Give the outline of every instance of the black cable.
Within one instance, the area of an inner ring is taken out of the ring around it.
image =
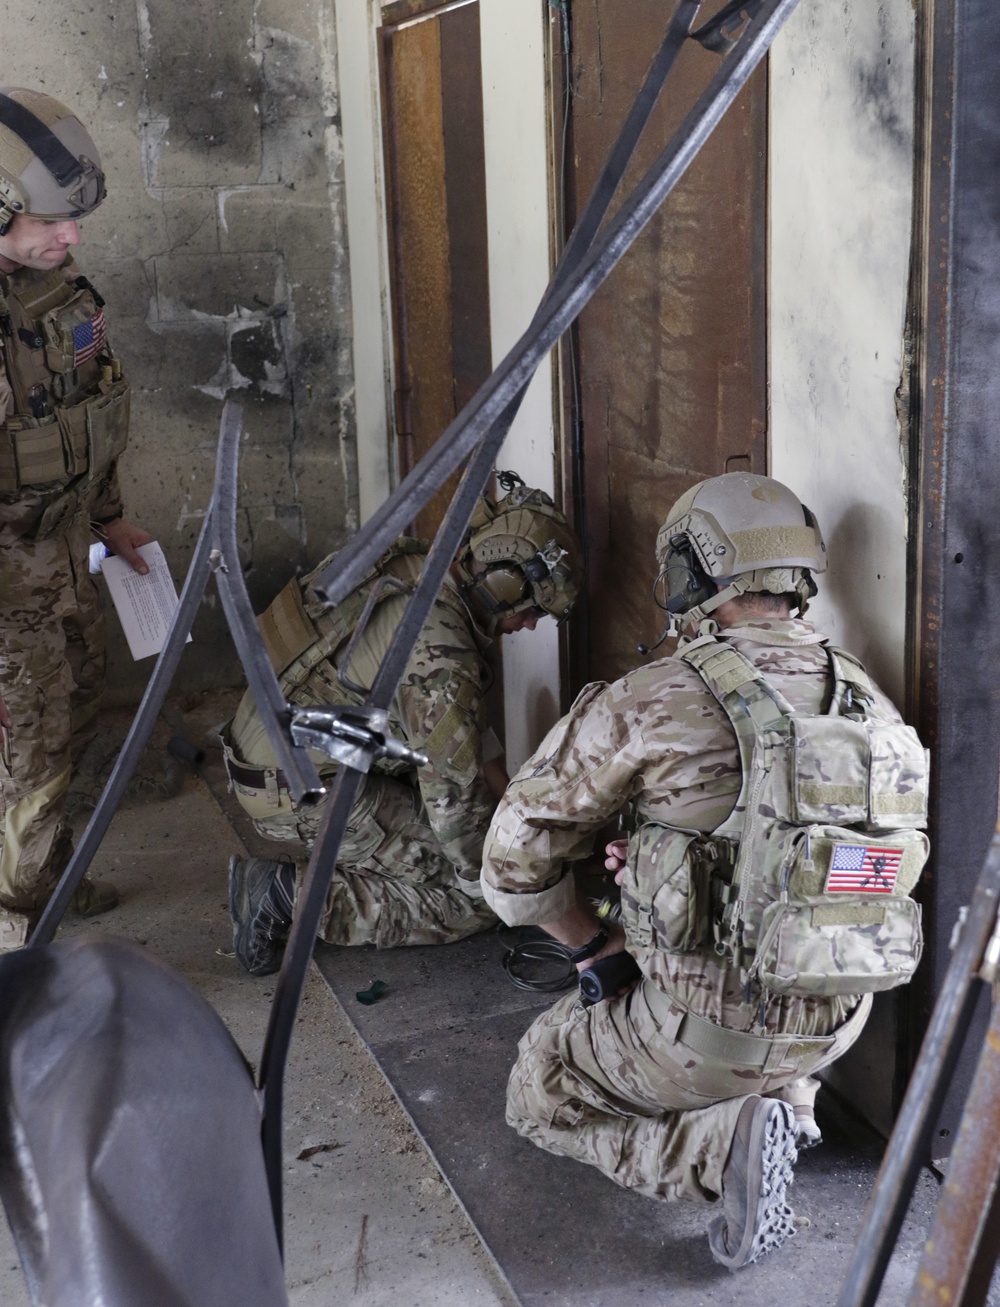
[[[519,988],[535,992],[558,992],[578,983],[578,974],[576,967],[570,962],[567,949],[557,941],[548,937],[538,937],[521,941],[507,948],[502,959],[502,967],[513,984]],[[549,975],[527,975],[520,969],[524,966],[548,966],[553,972]]]

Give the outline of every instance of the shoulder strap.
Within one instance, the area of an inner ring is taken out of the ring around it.
[[[736,735],[740,756],[742,778],[740,793],[732,813],[714,833],[739,837],[743,832],[750,808],[754,806],[751,790],[754,784],[753,759],[758,743],[766,732],[789,732],[794,710],[777,689],[763,677],[744,655],[730,645],[713,637],[706,637],[685,648],[676,655],[695,669],[727,715]]]
[[[268,653],[286,692],[302,684],[318,663],[332,656],[354,633],[371,596],[374,606],[403,591],[408,593],[419,576],[426,547],[420,542],[403,537],[378,562],[373,570],[334,608],[330,608],[309,591],[310,583],[329,563],[329,558],[304,578],[293,578],[258,620]],[[383,577],[393,577],[400,585],[386,585],[373,594]]]
[[[10,286],[9,297],[17,300],[26,316],[33,320],[39,318],[51,309],[64,303],[76,293],[76,288],[67,281],[61,269],[57,268],[41,276],[13,275]]]
[[[708,636],[709,643],[698,641],[676,655],[695,669],[728,715],[739,740],[747,736],[751,742],[762,731],[780,728],[785,720],[794,715],[794,710],[775,687],[733,646]]]
[[[874,693],[872,683],[863,666],[853,655],[832,645],[826,645],[834,687],[829,711],[829,715],[867,714],[874,701]]]

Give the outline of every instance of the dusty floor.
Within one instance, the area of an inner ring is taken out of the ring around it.
[[[346,1301],[361,1307],[507,1307],[514,1302],[385,1081],[315,970],[305,992],[286,1082],[286,1262],[292,1307],[325,1307]],[[163,786],[158,753],[145,771],[144,802],[124,807],[117,815],[94,865],[95,874],[114,881],[123,896],[120,907],[108,916],[66,926],[65,932],[104,931],[142,942],[183,972],[212,1002],[252,1062],[259,1057],[274,979],[249,979],[232,959],[225,875],[228,856],[244,847],[204,781],[187,771],[179,794],[166,800],[154,797]],[[5,1307],[26,1307],[29,1301],[6,1222],[0,1222],[0,1302]],[[226,713],[216,700],[200,723],[195,711],[194,727],[220,720]],[[114,719],[108,729],[119,738],[129,722]],[[299,1155],[319,1146],[321,1150],[299,1161]]]
[[[467,1307],[562,1300],[542,1273],[529,1275],[516,1300],[335,997],[314,968],[306,988],[286,1081],[285,1148],[286,1267],[293,1307],[325,1307],[346,1302],[362,1307]],[[66,925],[65,932],[108,932],[142,942],[184,973],[218,1010],[252,1063],[260,1054],[274,978],[250,979],[238,969],[231,952],[225,869],[231,852],[267,852],[227,793],[212,727],[232,713],[232,695],[172,704],[171,727],[161,720],[128,802],[117,815],[95,863],[94,873],[116,882],[123,900],[118,910],[100,919]],[[667,1272],[650,1276],[645,1265],[623,1281],[618,1248],[628,1213],[645,1230],[648,1215],[643,1202],[605,1185],[591,1206],[600,1217],[593,1238],[621,1301],[630,1304],[629,1282],[642,1302],[753,1307],[782,1299],[791,1306],[834,1299],[858,1221],[877,1166],[877,1154],[859,1164],[854,1144],[846,1152],[833,1147],[807,1155],[799,1169],[810,1187],[802,1195],[824,1235],[733,1278],[701,1265],[703,1214],[672,1208],[670,1234],[659,1256],[668,1256]],[[543,1231],[579,1221],[587,1187],[571,1163],[572,1176],[549,1166],[538,1183],[558,1208],[525,1230],[525,1207],[508,1214],[516,1226],[515,1261],[558,1247]],[[898,1307],[907,1300],[937,1187],[925,1173],[879,1304]],[[79,787],[93,799],[129,723],[128,716],[111,714]],[[27,1307],[28,1299],[6,1224],[0,1221],[0,1302],[5,1307]],[[208,752],[200,772],[165,762],[164,743],[176,728]],[[562,1295],[574,1307],[594,1307],[610,1299],[588,1276],[592,1293]],[[525,1179],[539,1156],[519,1162],[515,1172]],[[496,1159],[501,1142],[484,1138],[478,1143]],[[75,818],[81,827],[88,815],[86,798]],[[818,1272],[821,1278],[806,1293],[803,1284]]]

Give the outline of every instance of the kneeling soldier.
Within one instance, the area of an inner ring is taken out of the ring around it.
[[[522,1040],[508,1086],[507,1121],[541,1148],[595,1165],[617,1183],[652,1197],[718,1205],[708,1236],[715,1260],[736,1270],[781,1244],[795,1229],[786,1198],[799,1134],[813,1143],[809,1077],[849,1049],[867,1020],[871,992],[907,981],[920,957],[919,908],[909,896],[926,858],[927,759],[915,735],[857,662],[797,618],[815,591],[812,574],[826,569],[825,550],[815,518],[784,485],[770,478],[738,473],[710,479],[689,490],[670,511],[656,544],[666,607],[685,627],[677,653],[635,671],[612,685],[590,684],[509,785],[484,847],[482,882],[486,901],[507,924],[537,924],[567,946],[580,972],[626,950],[637,963],[638,983],[588,1007],[572,993],[535,1021]],[[568,862],[588,855],[596,831],[625,806],[635,819],[635,834],[608,844],[606,864],[622,886],[622,924],[604,928],[578,892]]]
[[[373,943],[380,947],[447,943],[480,931],[495,921],[478,887],[482,845],[494,807],[506,784],[499,744],[487,727],[483,698],[493,676],[486,654],[494,636],[533,628],[543,615],[566,618],[578,593],[580,552],[577,541],[547,494],[527,488],[514,474],[500,474],[510,492],[498,502],[483,499],[417,641],[390,709],[390,733],[430,759],[421,769],[380,761],[365,780],[349,820],[320,926],[320,939],[343,945]],[[310,586],[331,560],[327,559],[309,576],[291,581],[262,617],[261,626],[287,702],[302,707],[361,704],[378,671],[420,571],[427,546],[403,537],[384,555],[369,578],[333,610],[322,603]],[[227,734],[227,764],[232,787],[262,836],[296,843],[306,855],[318,833],[324,808],[298,809],[293,805],[250,692],[246,693]],[[230,902],[237,959],[251,975],[265,975],[279,968],[305,862],[232,858],[230,865]],[[357,641],[351,641],[367,602],[377,585],[376,607]],[[337,764],[315,754],[321,777],[333,775]]]

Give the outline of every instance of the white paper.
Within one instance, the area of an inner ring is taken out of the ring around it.
[[[140,575],[122,558],[111,554],[102,560],[101,568],[134,660],[158,654],[162,649],[172,617],[178,603],[177,593],[164,553],[157,541],[139,547],[137,551],[150,568],[146,575]]]

